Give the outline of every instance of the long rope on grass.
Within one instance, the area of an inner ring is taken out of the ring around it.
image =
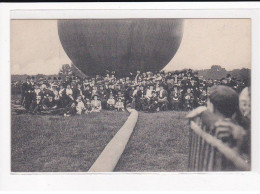
[[[112,172],[116,166],[127,144],[135,126],[138,118],[138,112],[135,110],[131,109],[129,110],[130,114],[130,115],[127,120],[108,144],[91,167],[88,172]]]

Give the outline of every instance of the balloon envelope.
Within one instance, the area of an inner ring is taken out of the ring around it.
[[[87,75],[104,74],[106,70],[115,71],[120,75],[127,75],[131,72],[135,73],[137,70],[144,71],[158,71],[165,67],[174,56],[180,45],[183,33],[183,19],[83,19],[79,20],[58,20],[58,32],[61,43],[65,51],[75,66],[76,66]]]

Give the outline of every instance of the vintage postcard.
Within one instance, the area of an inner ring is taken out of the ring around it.
[[[51,4],[31,5],[19,5],[13,4],[7,9],[2,9],[0,18],[1,30],[0,38],[1,84],[1,90],[5,92],[0,97],[1,116],[0,129],[0,189],[72,189],[150,189],[172,189],[195,188],[213,190],[228,188],[260,188],[254,182],[259,174],[259,134],[257,118],[259,110],[257,83],[259,67],[259,10],[218,9],[198,9],[190,10],[171,6],[167,7],[153,6],[149,9],[145,7],[135,7],[130,4],[118,8],[116,4],[83,4],[79,7],[74,4]]]
[[[250,171],[250,138],[251,107],[250,103],[251,43],[251,19],[219,19],[141,18],[139,19],[70,19],[48,20],[11,20],[11,105],[12,109],[11,164],[11,172],[156,172],[217,171]]]

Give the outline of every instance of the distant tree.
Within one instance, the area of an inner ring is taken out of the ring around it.
[[[38,74],[35,76],[36,80],[40,80],[38,79],[43,78],[46,76],[43,74]]]
[[[212,65],[211,69],[209,70],[207,74],[208,74],[209,78],[214,79],[220,79],[225,77],[227,73],[226,69],[221,67],[220,65]]]
[[[59,72],[59,75],[71,75],[72,73],[72,69],[70,65],[68,64],[63,64]]]
[[[229,72],[231,75],[231,76],[241,80],[248,79],[249,79],[251,75],[249,74],[251,74],[251,70],[247,68],[243,68],[241,69],[235,69]]]
[[[206,79],[218,79],[225,78],[227,74],[231,74],[232,77],[242,80],[246,79],[250,79],[251,70],[247,68],[237,69],[231,70],[233,71],[228,71],[224,68],[223,68],[219,65],[212,65],[210,69],[198,70],[199,76],[201,76]]]

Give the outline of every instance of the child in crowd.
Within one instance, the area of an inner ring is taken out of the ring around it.
[[[107,109],[110,110],[114,110],[115,106],[115,100],[112,93],[111,95],[110,93],[109,98],[107,101]]]
[[[94,95],[93,98],[92,102],[91,100],[92,110],[94,112],[100,112],[102,108],[101,103],[101,101],[99,100],[97,95]]]
[[[118,100],[115,105],[116,110],[119,111],[125,111],[124,108],[124,103],[123,103],[121,98],[118,98]]]
[[[82,98],[80,94],[77,98],[76,103],[77,101],[76,110],[78,115],[80,115],[86,111],[86,108],[82,100]]]

